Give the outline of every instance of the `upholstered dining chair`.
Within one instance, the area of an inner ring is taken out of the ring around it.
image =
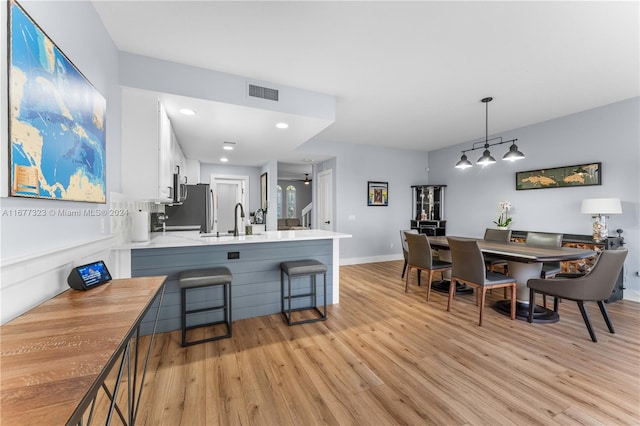
[[[451,283],[447,308],[449,312],[455,293],[455,287],[454,283],[457,281],[476,288],[476,302],[479,306],[479,326],[482,325],[485,300],[487,290],[497,288],[511,288],[511,304],[510,308],[511,320],[515,319],[516,309],[516,279],[486,269],[482,252],[476,240],[453,237],[447,237],[451,254],[452,262]]]
[[[420,271],[424,270],[428,272],[427,290],[426,301],[430,301],[431,284],[434,272],[442,272],[446,270],[450,270],[452,266],[450,262],[442,261],[434,257],[429,243],[428,238],[425,234],[416,234],[405,232],[405,235],[408,246],[408,253],[407,272],[405,286],[405,292],[408,291],[411,269],[416,269],[419,277]]]
[[[416,234],[419,232],[413,228],[409,230],[400,230],[400,234],[402,249],[403,250],[404,264],[401,276],[401,278],[404,278],[407,267],[408,259],[408,247],[405,235],[406,232]],[[418,271],[418,285],[420,285],[420,274]]]
[[[530,301],[535,299],[535,294],[539,293],[554,297],[554,312],[558,310],[557,298],[566,299],[576,301],[593,343],[598,342],[588,314],[583,303],[587,301],[596,301],[610,333],[615,333],[614,329],[603,301],[610,297],[621,270],[628,252],[627,248],[617,250],[606,250],[601,253],[595,264],[587,274],[574,278],[529,279],[527,285],[530,289]],[[530,303],[528,321],[533,322],[534,303]]]
[[[483,239],[488,241],[505,242],[511,242],[511,230],[495,229],[487,228],[485,231],[484,237]],[[484,255],[484,259],[486,267],[490,270],[496,272],[494,268],[501,268],[502,272],[506,272],[507,263],[505,260],[495,256],[489,255]]]
[[[559,233],[533,232],[528,232],[525,241],[526,245],[550,247],[561,247],[562,244],[563,234]],[[544,262],[542,266],[541,277],[542,279],[553,278],[554,276],[562,271],[560,262]],[[543,296],[543,305],[546,309],[547,305],[546,296]],[[554,303],[558,303],[556,299]]]

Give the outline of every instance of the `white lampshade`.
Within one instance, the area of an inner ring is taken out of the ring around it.
[[[586,214],[622,214],[621,202],[619,198],[595,198],[593,199],[583,199],[581,207],[581,213]]]

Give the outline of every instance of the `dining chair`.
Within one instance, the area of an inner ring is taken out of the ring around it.
[[[549,247],[562,247],[563,234],[559,233],[533,232],[528,232],[525,241],[525,245]],[[562,271],[561,264],[560,262],[544,262],[542,266],[541,277],[542,279],[553,278],[554,276]],[[546,296],[543,296],[543,305],[546,309],[547,305]],[[555,303],[557,303],[556,299]]]
[[[495,229],[487,228],[484,235],[483,239],[487,241],[506,242],[511,242],[511,230]],[[496,256],[488,255],[484,255],[485,265],[489,270],[496,272],[495,268],[501,268],[501,272],[506,274],[507,270],[507,262],[503,259]]]
[[[567,277],[560,277],[548,279],[529,279],[527,285],[530,290],[530,301],[535,299],[536,292],[554,297],[554,312],[558,311],[557,298],[566,299],[576,301],[593,343],[598,342],[588,314],[583,303],[587,301],[596,301],[610,333],[615,333],[614,329],[604,303],[610,296],[623,266],[628,250],[623,248],[615,250],[608,250],[601,252],[595,264],[587,274],[575,278]],[[534,303],[530,303],[528,320],[531,324],[533,320]]]
[[[511,304],[510,309],[511,319],[514,320],[516,313],[516,279],[486,269],[482,252],[476,240],[453,237],[447,237],[451,254],[452,262],[451,283],[460,282],[476,288],[476,304],[479,305],[479,326],[482,325],[485,300],[487,290],[497,288],[511,288]],[[451,285],[450,287],[447,311],[450,311],[451,306],[455,293],[455,285]]]
[[[408,247],[405,235],[406,232],[416,234],[419,232],[413,228],[409,230],[400,230],[401,245],[402,247],[404,260],[404,264],[401,276],[401,278],[404,278],[407,267],[408,261]],[[420,274],[418,271],[418,285],[420,285]]]
[[[415,268],[419,277],[420,271],[424,270],[428,272],[427,290],[426,301],[430,301],[431,284],[434,272],[441,272],[451,269],[452,264],[434,257],[429,243],[428,238],[425,234],[414,234],[409,232],[405,232],[405,236],[408,246],[408,253],[407,272],[405,286],[405,293],[408,289],[411,270]]]

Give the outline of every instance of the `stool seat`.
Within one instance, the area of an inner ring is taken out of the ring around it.
[[[321,262],[314,259],[305,259],[301,260],[286,261],[280,263],[281,275],[281,312],[289,326],[294,325],[326,320],[327,316],[327,285],[326,281],[327,266]],[[292,292],[292,278],[303,277],[310,277],[310,289],[308,293]],[[323,308],[322,312],[317,306],[317,294],[316,275],[323,275]],[[313,318],[295,321],[292,320],[292,312],[310,310],[315,312],[317,316]],[[309,300],[309,304],[293,307],[292,303],[294,299],[305,299]],[[287,274],[287,285],[285,286],[284,274]]]
[[[229,269],[225,267],[214,267],[210,268],[182,271],[179,275],[178,283],[181,294],[181,315],[182,347],[186,346],[231,337],[232,333],[232,313],[231,308],[232,300],[231,289],[232,275]],[[187,341],[187,330],[218,325],[223,323],[226,327],[226,334],[197,340]],[[222,297],[214,297],[212,301],[222,300],[220,304],[187,309],[187,291],[193,292],[192,298],[192,306],[203,306],[203,302],[220,290],[209,290],[204,287],[222,287]],[[187,325],[187,315],[194,315],[199,322],[193,325]],[[214,316],[219,311],[223,311],[222,320],[211,321]]]
[[[304,275],[319,274],[326,273],[327,269],[326,265],[316,260],[310,259],[302,260],[282,262],[280,265],[281,269],[290,276]]]
[[[232,275],[228,268],[224,267],[216,267],[210,268],[184,271],[179,274],[179,284],[180,288],[190,288],[204,286],[223,284],[232,281]]]

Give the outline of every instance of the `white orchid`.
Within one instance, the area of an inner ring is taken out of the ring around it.
[[[508,201],[502,201],[498,203],[498,209],[500,213],[497,221],[494,221],[495,224],[500,227],[504,227],[508,226],[511,222],[512,218],[508,217],[508,212],[512,209],[512,204]]]

